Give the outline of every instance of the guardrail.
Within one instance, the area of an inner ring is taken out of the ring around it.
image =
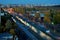
[[[50,32],[52,31],[50,31],[45,28],[40,26],[40,25],[38,26],[34,23],[27,20],[29,19],[24,18],[26,19],[22,18],[24,17],[16,16],[16,18],[26,25],[30,27],[31,29],[37,33],[37,29],[41,31],[52,38],[52,39],[57,40],[58,39],[57,36],[54,35]]]
[[[38,37],[38,40],[46,40],[40,36],[36,33],[36,29],[28,23],[19,18],[19,20],[18,17],[16,15],[17,18],[15,18],[25,25],[27,26],[23,26],[30,31],[37,39]],[[37,34],[37,35],[36,36],[36,34]]]
[[[13,21],[17,24],[19,28],[23,30],[26,34],[28,36],[33,40],[38,40],[36,37],[25,28],[23,27],[24,25],[20,23],[13,17],[12,16]]]

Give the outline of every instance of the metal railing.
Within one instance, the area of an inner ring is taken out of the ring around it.
[[[41,25],[37,26],[35,23],[27,21],[27,19],[24,19],[22,16],[21,18],[18,16],[15,17],[22,22],[24,24],[30,27],[33,31],[37,33],[38,30],[41,31],[50,37],[55,40],[57,40],[57,36],[53,35],[51,31],[46,29],[46,28],[39,26]],[[48,31],[49,31],[49,32],[48,33]]]
[[[13,17],[12,16],[13,21],[18,25],[18,28],[22,29],[26,34],[28,36],[33,40],[38,40],[34,35],[25,28],[23,27],[24,25],[19,22]]]

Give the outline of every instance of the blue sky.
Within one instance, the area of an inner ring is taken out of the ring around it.
[[[29,4],[40,5],[53,5],[60,4],[60,0],[0,0],[0,4]]]

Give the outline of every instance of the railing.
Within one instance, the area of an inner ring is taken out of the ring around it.
[[[24,17],[16,16],[17,19],[27,26],[29,26],[28,30],[29,28],[35,32],[40,35],[39,31],[40,32],[44,33],[44,34],[49,36],[50,37],[55,40],[57,40],[57,36],[53,35],[51,31],[46,29],[46,28],[40,26],[40,25],[38,26],[34,23],[27,20],[29,19],[24,18],[26,19],[22,18]]]
[[[33,40],[38,40],[34,35],[25,28],[23,27],[24,25],[16,20],[13,16],[12,18],[13,20],[18,26],[18,28],[22,29],[26,34],[28,36]]]
[[[20,20],[19,22],[19,23],[23,23],[25,25],[24,28],[25,28],[30,32],[39,40],[45,40],[40,36],[35,34],[37,34],[35,31],[37,30],[32,26],[31,26],[27,23],[21,19]],[[16,18],[17,16],[14,18],[16,19],[15,21],[13,18],[14,22],[16,22],[16,20],[18,20],[20,19],[18,19]],[[27,33],[29,34],[28,31]]]

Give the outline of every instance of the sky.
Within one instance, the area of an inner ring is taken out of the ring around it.
[[[39,5],[60,5],[60,0],[0,0],[0,4],[6,4],[4,5],[9,4],[24,4],[24,5],[28,4]]]

